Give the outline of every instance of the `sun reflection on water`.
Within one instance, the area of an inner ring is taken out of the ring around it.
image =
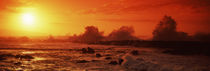
[[[47,52],[39,51],[24,51],[20,53],[25,54],[30,54],[41,53],[45,53]]]
[[[38,57],[33,57],[35,58],[31,61],[35,61],[46,60],[46,58]]]
[[[34,54],[36,52],[30,51],[26,51],[22,52],[22,54]]]

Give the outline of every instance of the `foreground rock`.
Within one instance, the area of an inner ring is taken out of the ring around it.
[[[86,63],[90,61],[83,60],[79,60],[75,62],[78,63]]]
[[[87,48],[82,48],[82,53],[86,53],[93,54],[95,53],[95,50],[89,47]]]
[[[97,53],[96,56],[96,57],[100,58],[98,57],[102,57],[101,54]]]
[[[116,62],[118,61],[112,61],[108,64],[115,65],[119,64]]]
[[[108,60],[112,59],[112,57],[107,57],[104,59]]]
[[[118,58],[118,62],[120,66],[124,60],[120,58],[119,60]]]
[[[137,50],[132,50],[130,53],[130,54],[135,55],[139,55],[139,51]]]
[[[15,58],[22,59],[30,59],[28,60],[33,59],[35,58],[29,55],[16,55]]]
[[[6,60],[8,58],[12,58],[21,59],[19,60],[25,59],[29,60],[34,59],[34,57],[30,55],[23,55],[17,54],[19,55],[6,54],[1,54],[0,56],[0,60]]]

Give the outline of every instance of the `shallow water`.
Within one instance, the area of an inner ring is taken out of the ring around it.
[[[0,46],[0,53],[1,57],[0,61],[0,71],[12,71],[16,70],[29,71],[140,71],[142,70],[151,71],[202,71],[209,70],[210,66],[209,59],[209,57],[203,56],[182,56],[165,54],[161,53],[161,51],[157,50],[159,49],[138,47],[138,48],[130,46],[116,46],[94,45],[81,44],[69,43],[33,43],[5,44],[4,42],[4,46]],[[114,65],[108,64],[112,61],[116,61],[120,58],[126,57],[129,58],[125,55],[128,55],[131,50],[137,50],[139,51],[139,55],[133,56],[128,56],[132,58],[124,61],[125,64],[129,64],[129,66],[128,66],[121,64]],[[100,53],[102,57],[96,57],[95,54],[85,54],[80,51],[80,49],[84,48],[88,48],[86,47],[90,47],[94,49],[95,49],[96,53]],[[111,59],[106,59],[107,57],[111,57]],[[82,60],[86,62],[79,62]],[[16,57],[19,56],[21,57]]]

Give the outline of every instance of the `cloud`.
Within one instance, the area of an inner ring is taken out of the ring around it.
[[[103,5],[99,7],[87,10],[86,10],[82,13],[89,14],[95,14],[97,13],[101,14],[99,13],[106,14],[116,14],[133,13],[139,13],[140,11],[149,10],[147,9],[155,10],[161,8],[165,10],[166,9],[170,9],[168,10],[173,9],[170,7],[177,8],[179,8],[179,10],[183,9],[182,10],[186,8],[189,9],[201,12],[203,11],[207,11],[209,12],[210,5],[210,1],[208,0],[183,0],[185,1],[181,0],[154,0],[156,1],[152,0],[115,0],[117,1],[113,1],[109,3]],[[169,6],[171,6],[168,8],[164,8],[168,6]]]
[[[14,11],[15,8],[23,5],[23,3],[19,0],[0,0],[0,11]]]
[[[184,32],[177,32],[177,27],[176,29],[177,24],[176,24],[175,20],[174,20],[169,16],[164,16],[163,20],[161,21],[160,22],[157,26],[153,32],[153,40],[158,41],[177,41],[188,40],[187,37],[188,39],[188,34]]]
[[[137,40],[138,38],[134,36],[134,31],[133,27],[123,26],[117,30],[113,30],[107,37],[106,40]]]
[[[154,22],[154,20],[144,19],[121,19],[111,18],[109,19],[98,19],[96,20],[103,21],[116,22]]]
[[[210,6],[210,1],[208,0],[188,0],[182,1],[184,0],[177,0],[178,3],[182,5],[190,6],[197,7],[203,7]]]

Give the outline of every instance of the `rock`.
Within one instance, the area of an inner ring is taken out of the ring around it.
[[[15,63],[14,64],[14,65],[18,65],[18,66],[22,64],[21,62],[17,62]]]
[[[78,63],[86,63],[90,61],[83,60],[79,60],[75,62]]]
[[[120,66],[124,60],[120,58],[119,60],[118,58],[118,62]]]
[[[14,57],[14,55],[10,54],[0,54],[0,57]]]
[[[104,59],[108,60],[113,59],[111,57],[107,57]]]
[[[82,48],[82,53],[86,53],[93,54],[95,53],[95,50],[89,47],[86,49],[87,48]]]
[[[99,60],[90,60],[93,62],[97,62],[101,60]]]
[[[89,47],[87,48],[88,52],[89,53],[95,53],[95,50]]]
[[[123,67],[133,67],[134,66],[135,68],[135,65],[143,62],[144,64],[144,61],[140,61],[136,60],[136,59],[133,55],[127,54],[122,57],[123,61],[121,64]],[[137,71],[138,71],[138,70],[137,69]]]
[[[0,61],[5,60],[7,59],[4,57],[0,57]]]
[[[116,62],[118,61],[112,61],[108,64],[115,65],[119,64]]]
[[[113,56],[111,54],[107,54],[104,56]]]
[[[14,71],[6,68],[0,68],[0,71]]]
[[[96,56],[97,57],[102,57],[101,54],[97,53]]]
[[[130,54],[135,55],[139,55],[139,54],[138,50],[134,50],[130,52],[132,53]]]
[[[82,48],[82,53],[87,53],[87,52],[86,48]]]
[[[33,59],[35,58],[29,55],[16,55],[15,58],[22,59],[30,59],[28,60]]]
[[[14,55],[10,54],[0,54],[0,61],[5,60],[9,57],[14,57]]]
[[[119,53],[127,53],[124,51],[116,51]]]

